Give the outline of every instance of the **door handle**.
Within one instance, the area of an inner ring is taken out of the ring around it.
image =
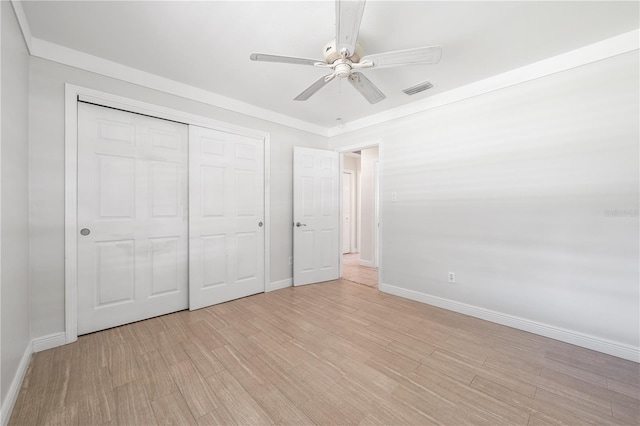
[[[306,226],[308,225],[304,224],[303,224],[299,222],[296,222],[295,226],[297,227]]]
[[[86,236],[90,234],[90,229],[86,228],[84,228],[80,230],[80,234],[83,236]]]

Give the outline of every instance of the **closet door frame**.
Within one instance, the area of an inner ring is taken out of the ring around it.
[[[78,272],[77,239],[79,234],[77,209],[78,151],[78,104],[80,100],[98,105],[150,116],[237,134],[262,140],[264,152],[264,220],[265,224],[264,253],[264,274],[265,292],[270,282],[270,137],[269,133],[227,123],[201,116],[91,89],[66,83],[65,88],[65,325],[64,342],[61,336],[51,341],[49,346],[53,347],[77,341],[78,320],[77,316],[78,302],[77,298],[78,284]]]

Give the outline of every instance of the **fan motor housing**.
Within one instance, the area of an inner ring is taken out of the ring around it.
[[[336,49],[336,43],[334,39],[325,44],[323,51],[323,55],[325,60],[328,64],[333,64],[336,60],[341,59],[341,55]],[[364,51],[363,47],[360,43],[356,43],[355,53],[348,57],[349,60],[354,63],[358,63],[363,55]]]

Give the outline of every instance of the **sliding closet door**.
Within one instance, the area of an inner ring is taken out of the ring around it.
[[[182,124],[79,102],[78,112],[78,334],[83,334],[188,308],[188,127]]]
[[[262,140],[194,126],[190,126],[189,195],[190,226],[189,259],[189,308],[194,309],[235,299],[264,291],[264,228],[264,146]]]

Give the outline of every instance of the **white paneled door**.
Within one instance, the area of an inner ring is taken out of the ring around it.
[[[264,215],[264,146],[262,140],[190,125],[189,196],[190,225],[189,234],[189,278],[190,282],[189,307],[195,309],[262,292],[265,286],[264,279],[265,258],[264,245],[265,232]]]
[[[345,254],[350,253],[352,248],[352,224],[353,220],[352,215],[353,181],[352,177],[354,173],[345,171],[343,174],[343,188],[342,195],[343,193],[342,208],[342,253]]]
[[[183,124],[84,103],[78,103],[78,334],[83,334],[184,309],[188,306],[188,128]]]
[[[340,278],[339,259],[341,253],[339,229],[340,225],[339,156],[338,152],[298,147],[294,147],[294,183],[294,208],[293,217],[294,235],[293,282],[295,286],[332,280]]]

